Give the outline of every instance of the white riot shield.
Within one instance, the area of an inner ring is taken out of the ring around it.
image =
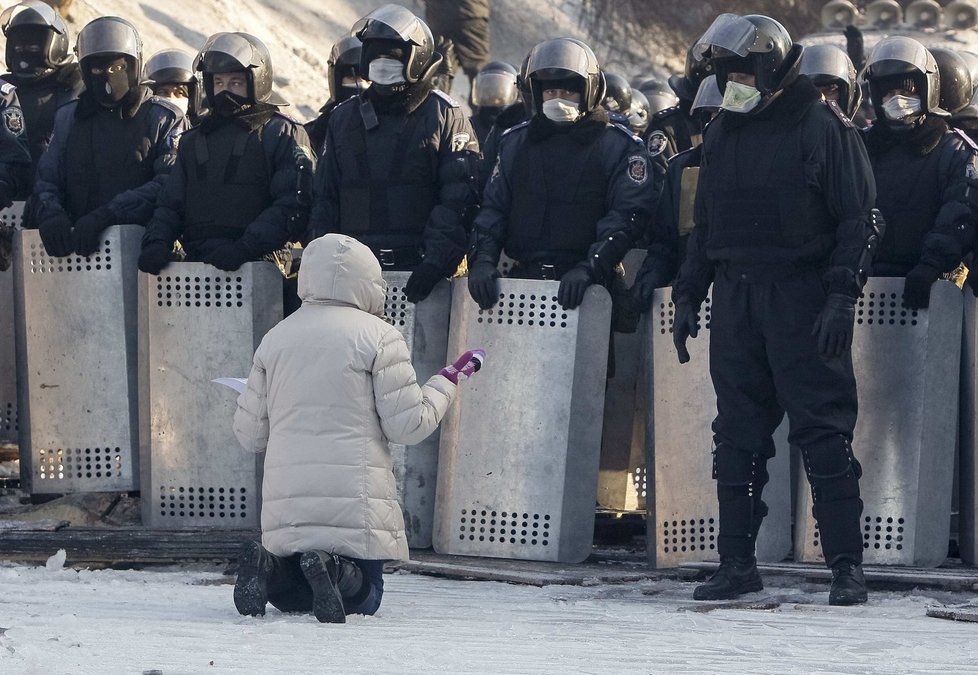
[[[47,256],[37,230],[22,230],[15,233],[14,268],[19,393],[21,473],[32,494],[134,490],[138,488],[137,357],[137,262],[143,228],[133,225],[108,227],[99,250],[87,259],[74,255],[58,258]]]
[[[709,371],[710,323],[711,299],[707,298],[700,310],[700,330],[697,338],[688,339],[687,346],[692,360],[684,365],[678,362],[672,334],[674,307],[670,300],[671,288],[657,289],[645,323],[647,332],[651,337],[651,358],[648,363],[646,396],[653,404],[649,407],[647,451],[648,480],[652,490],[647,500],[647,550],[650,563],[655,568],[675,567],[682,563],[718,559],[717,544],[719,520],[715,481],[712,477],[712,423],[717,414],[716,397]],[[768,462],[769,481],[762,495],[770,511],[762,524],[756,544],[757,558],[762,561],[775,562],[783,560],[791,551],[790,451],[787,442],[787,423],[786,419],[775,433],[776,456]]]
[[[861,524],[864,538],[864,560],[870,564],[937,566],[947,558],[954,456],[957,433],[963,293],[952,283],[940,281],[932,286],[928,311],[907,310],[902,304],[903,278],[871,278],[857,304],[853,354],[859,402],[859,413],[852,448],[864,472],[859,484],[864,507]],[[812,515],[811,493],[804,478],[799,479],[795,550],[796,561],[823,561],[817,528]]]
[[[488,359],[479,374],[461,384],[459,397],[443,422],[433,547],[440,553],[580,563],[590,554],[593,532],[611,308],[610,297],[604,288],[592,285],[579,309],[565,312],[555,299],[559,282],[500,279],[501,302],[483,312],[469,296],[465,279],[454,284],[449,353],[485,347]]]
[[[18,418],[15,333],[14,290],[14,267],[12,263],[6,271],[0,271],[0,443],[18,443]],[[0,211],[0,224],[17,228],[21,225],[24,203],[16,201],[10,208]]]
[[[388,286],[385,308],[386,319],[404,334],[419,383],[423,383],[446,365],[451,299],[451,287],[449,281],[440,281],[426,299],[417,304],[407,301],[404,291],[410,272],[385,272],[383,276]],[[432,545],[440,431],[436,431],[421,443],[411,446],[390,443],[399,500],[403,513],[409,547],[426,549]]]
[[[224,377],[248,377],[255,350],[266,333],[282,318],[282,275],[271,262],[252,262],[231,273],[202,263],[175,263],[165,267],[159,275],[139,274],[140,393],[141,485],[143,525],[156,528],[206,527],[257,529],[260,525],[260,493],[263,456],[243,452],[231,429],[238,393],[211,380]]]

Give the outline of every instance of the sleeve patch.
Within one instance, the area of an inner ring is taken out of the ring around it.
[[[668,145],[668,138],[664,132],[656,129],[649,137],[647,143],[647,148],[650,156],[655,157],[661,154],[665,150]]]
[[[628,164],[627,171],[629,179],[634,183],[638,185],[642,185],[647,181],[648,175],[648,167],[646,158],[640,155],[633,155],[628,158]]]
[[[469,144],[471,140],[471,134],[464,132],[453,134],[451,145],[452,152],[463,152]]]
[[[2,111],[2,122],[7,131],[19,138],[24,132],[24,119],[21,109],[17,107],[8,107]]]

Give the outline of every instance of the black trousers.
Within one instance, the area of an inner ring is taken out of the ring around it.
[[[714,422],[715,467],[720,505],[720,536],[718,542],[721,555],[753,555],[756,534],[766,510],[760,495],[767,478],[765,463],[774,454],[773,433],[787,413],[790,445],[800,448],[813,490],[814,509],[827,562],[840,555],[861,560],[862,540],[859,520],[862,508],[858,490],[859,466],[852,454],[851,445],[857,414],[856,386],[850,352],[836,358],[821,358],[812,329],[827,297],[817,270],[775,269],[771,266],[743,267],[720,265],[714,282],[710,326],[710,370],[717,397],[718,414]]]
[[[299,564],[301,553],[285,557],[273,556],[273,570],[267,580],[267,596],[270,603],[282,612],[310,612],[313,606],[313,592],[303,573]],[[343,598],[346,615],[357,614],[373,615],[380,606],[384,590],[383,571],[384,560],[352,560],[363,572],[364,587],[357,598]]]

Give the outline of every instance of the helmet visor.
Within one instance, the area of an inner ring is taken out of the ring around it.
[[[137,59],[141,58],[141,44],[135,29],[130,23],[117,17],[105,17],[94,20],[84,27],[78,36],[76,48],[79,60],[92,56],[102,54],[124,54]]]
[[[482,107],[506,107],[516,102],[518,95],[516,80],[513,75],[499,72],[482,72],[475,78],[472,88],[472,98],[474,105]]]
[[[37,25],[51,28],[62,34],[66,33],[63,21],[59,21],[59,17],[53,8],[45,3],[35,0],[30,0],[5,9],[0,16],[0,28],[5,34],[15,19],[18,25]]]
[[[389,4],[381,7],[355,22],[351,32],[354,36],[361,37],[361,33],[372,23],[380,23],[403,41],[421,46],[415,38],[419,32],[419,26],[420,20],[410,11],[398,5]]]
[[[901,36],[893,36],[880,41],[873,50],[867,62],[865,74],[869,77],[892,74],[888,71],[898,72],[907,72],[912,68],[923,74],[927,73],[929,53],[923,45],[915,40]],[[882,68],[883,72],[877,72],[885,62],[896,62],[904,64],[902,68],[896,63],[892,64],[893,68]]]
[[[531,76],[544,70],[562,70],[579,75],[587,81],[590,75],[597,72],[597,63],[590,58],[586,50],[579,44],[570,40],[557,39],[542,43],[531,52],[527,69],[527,75]]]
[[[695,111],[705,108],[715,109],[720,107],[723,101],[723,97],[717,84],[717,75],[711,75],[703,80],[700,85],[691,107],[691,111]]]
[[[242,36],[234,33],[219,33],[210,37],[201,49],[197,69],[201,70],[202,66],[209,67],[211,62],[227,64],[238,64],[238,69],[243,70],[260,65],[260,58],[252,44]]]
[[[721,58],[735,56],[743,58],[753,51],[758,51],[754,48],[757,41],[757,30],[753,23],[742,17],[735,14],[726,13],[718,16],[699,40],[694,44],[692,52],[700,60],[707,58]]]
[[[851,82],[854,78],[854,68],[845,52],[833,45],[826,44],[809,47],[804,50],[800,66],[800,74],[810,77],[827,76],[839,79],[845,82]]]

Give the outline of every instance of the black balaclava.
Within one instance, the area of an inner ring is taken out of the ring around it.
[[[11,73],[26,80],[40,79],[55,72],[55,66],[49,63],[48,54],[54,34],[52,29],[42,26],[25,25],[13,28],[8,31],[5,54],[7,66]],[[22,48],[20,52],[16,51],[18,47]],[[29,51],[23,48],[34,48]]]
[[[87,57],[83,66],[83,73],[87,89],[98,103],[107,108],[115,108],[134,92],[138,89],[138,75],[133,58],[122,54],[106,54]],[[102,71],[98,74],[92,73],[92,68],[97,68]]]

